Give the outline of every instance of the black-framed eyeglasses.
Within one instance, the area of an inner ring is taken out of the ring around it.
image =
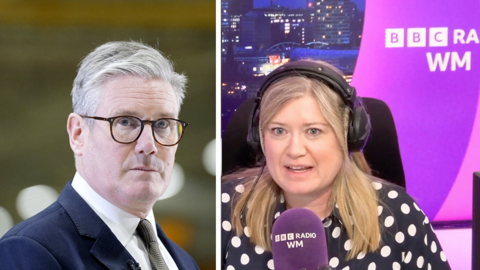
[[[141,136],[145,124],[150,124],[152,128],[152,134],[156,142],[164,146],[174,146],[180,141],[184,133],[185,128],[188,126],[188,123],[174,118],[163,118],[151,121],[152,120],[142,120],[133,116],[119,116],[107,118],[92,116],[79,115],[82,117],[97,120],[106,121],[110,123],[110,128],[112,139],[119,143],[126,144],[135,142]]]

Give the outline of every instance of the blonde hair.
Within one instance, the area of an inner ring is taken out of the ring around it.
[[[365,254],[376,250],[380,247],[381,231],[377,213],[378,196],[372,184],[375,178],[371,176],[371,172],[362,152],[356,152],[350,153],[347,146],[347,128],[350,109],[344,103],[340,96],[320,81],[300,76],[290,76],[279,80],[270,86],[263,96],[260,108],[260,133],[261,143],[263,149],[263,129],[280,109],[289,101],[308,95],[312,96],[318,103],[321,112],[332,128],[343,153],[343,163],[333,183],[332,193],[329,204],[331,208],[336,204],[343,224],[352,243],[352,248],[347,255],[348,259],[353,258],[361,252]],[[251,242],[267,250],[271,250],[271,233],[275,206],[282,191],[272,178],[267,165],[256,186],[250,198],[247,197],[261,168],[248,169],[225,176],[224,179],[234,179],[243,178],[242,183],[245,188],[244,192],[235,197],[232,214],[232,224],[238,235],[243,233],[242,221],[240,216],[244,204],[247,203],[245,214],[245,223],[249,229]]]

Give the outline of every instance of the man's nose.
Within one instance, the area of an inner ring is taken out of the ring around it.
[[[158,147],[153,134],[151,124],[147,123],[146,123],[140,136],[137,141],[135,148],[135,150],[136,154],[155,155],[158,151]]]

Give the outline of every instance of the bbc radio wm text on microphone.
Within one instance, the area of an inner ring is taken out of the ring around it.
[[[289,233],[277,235],[275,235],[275,242],[281,242],[286,241],[288,248],[292,248],[303,247],[303,240],[298,241],[297,239],[301,239],[316,238],[316,233],[312,232],[314,233]]]
[[[439,49],[447,47],[451,44],[455,45],[476,44],[480,43],[477,31],[476,29],[450,29],[447,27],[433,27],[429,28],[389,28],[385,29],[385,47],[388,48],[437,48]],[[462,70],[471,71],[472,51],[448,51],[448,49],[442,52],[426,52],[426,59],[430,72],[443,71],[453,71]]]

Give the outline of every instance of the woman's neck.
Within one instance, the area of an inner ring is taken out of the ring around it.
[[[284,194],[287,209],[296,208],[305,208],[313,212],[322,220],[326,218],[331,213],[333,205],[330,199],[331,197],[331,189],[327,191],[315,196],[311,196],[303,194],[302,195],[292,194]]]

